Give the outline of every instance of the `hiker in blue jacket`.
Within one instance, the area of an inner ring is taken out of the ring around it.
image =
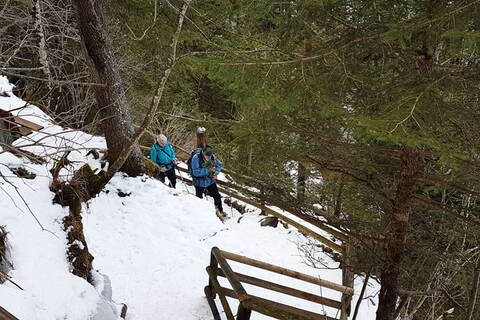
[[[165,135],[161,134],[157,136],[156,141],[150,149],[150,159],[157,165],[160,170],[159,179],[165,184],[165,177],[169,178],[170,187],[175,188],[176,184],[176,180],[175,167],[177,161],[175,153],[170,143]]]
[[[203,198],[204,191],[207,190],[209,195],[213,197],[216,208],[218,209],[221,215],[225,217],[226,215],[223,210],[220,193],[219,192],[216,183],[216,179],[222,168],[222,164],[213,153],[213,149],[211,146],[202,147],[202,151],[194,155],[191,161],[193,180],[196,192],[196,197]]]

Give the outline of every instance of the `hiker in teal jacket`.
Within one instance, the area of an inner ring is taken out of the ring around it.
[[[150,149],[150,159],[157,165],[160,170],[159,179],[165,184],[165,177],[169,178],[170,183],[170,187],[175,188],[176,184],[176,176],[175,172],[176,156],[174,151],[170,143],[165,135],[162,134],[158,135],[154,144]]]

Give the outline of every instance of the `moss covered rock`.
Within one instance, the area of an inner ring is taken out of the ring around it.
[[[146,173],[151,176],[157,176],[159,173],[160,172],[158,166],[151,160],[145,157],[144,158],[144,159],[146,167]]]

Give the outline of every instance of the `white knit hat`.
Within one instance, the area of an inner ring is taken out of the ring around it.
[[[158,135],[156,139],[159,144],[166,144],[167,142],[167,137],[165,135],[161,134],[159,135]]]
[[[198,127],[196,131],[196,133],[197,135],[204,134],[206,130],[206,128],[202,127]]]

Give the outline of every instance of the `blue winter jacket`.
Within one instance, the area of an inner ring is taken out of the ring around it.
[[[210,173],[209,169],[201,166],[200,161],[201,154],[197,152],[192,158],[191,164],[192,172],[194,177],[193,181],[195,186],[202,187],[207,187],[213,184],[214,180],[209,177],[209,173]],[[215,162],[215,171],[217,174],[221,171],[222,167],[221,161],[217,159],[215,155],[212,156]]]
[[[161,169],[165,167],[167,171],[173,168],[173,162],[176,158],[175,153],[170,143],[171,142],[167,142],[164,148],[157,143],[155,143],[150,149],[150,159]]]

